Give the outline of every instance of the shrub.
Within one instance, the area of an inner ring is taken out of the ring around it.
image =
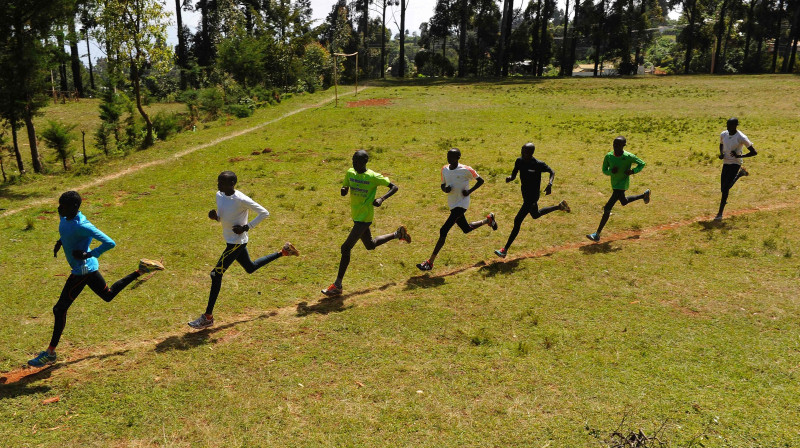
[[[251,116],[255,107],[253,105],[252,107],[246,104],[233,104],[226,106],[226,112],[239,118],[245,118]]]
[[[42,135],[48,146],[55,150],[57,159],[61,161],[65,172],[67,169],[66,160],[74,153],[75,149],[70,147],[70,143],[76,138],[71,132],[77,125],[63,125],[57,122],[50,120],[47,128],[43,131]]]
[[[222,110],[224,106],[224,92],[222,88],[218,87],[211,87],[199,91],[198,101],[200,110],[206,112],[211,119],[216,118]]]
[[[178,132],[179,128],[179,117],[175,114],[166,113],[162,111],[157,113],[152,120],[153,127],[156,137],[160,140],[166,140],[169,136]]]

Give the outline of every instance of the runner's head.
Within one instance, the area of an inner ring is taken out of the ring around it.
[[[218,190],[228,196],[234,194],[235,190],[235,186],[238,180],[236,174],[231,171],[224,171],[219,174],[218,179]]]
[[[524,144],[521,149],[521,157],[524,159],[528,159],[532,158],[533,155],[535,150],[535,146],[533,143],[529,142],[525,144]]]
[[[447,155],[447,160],[450,165],[456,165],[461,157],[461,153],[459,149],[457,148],[452,148],[448,150]]]
[[[727,129],[730,135],[734,134],[737,132],[737,128],[739,123],[738,118],[734,117],[733,117],[727,120]]]
[[[353,167],[357,173],[363,173],[367,170],[366,166],[368,162],[369,158],[368,153],[363,150],[358,150],[353,154],[352,159]]]
[[[623,136],[619,136],[614,139],[613,144],[614,151],[615,155],[620,156],[623,154],[624,147],[625,147],[627,142],[625,137]]]
[[[77,191],[67,191],[60,196],[58,210],[59,215],[70,219],[74,218],[78,212],[82,202],[82,198]]]

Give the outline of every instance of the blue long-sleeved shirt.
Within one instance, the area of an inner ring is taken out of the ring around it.
[[[62,216],[59,226],[59,231],[61,243],[67,260],[72,270],[72,274],[79,275],[85,275],[98,270],[99,266],[97,257],[116,246],[114,241],[94,226],[82,213],[78,212],[72,220]],[[73,257],[72,253],[75,249],[90,253],[92,257],[85,260],[78,260]],[[90,245],[93,239],[100,241],[101,245],[90,251]]]

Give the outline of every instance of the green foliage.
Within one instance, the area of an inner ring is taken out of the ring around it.
[[[57,159],[62,162],[64,171],[67,171],[67,161],[75,151],[75,148],[71,147],[70,143],[76,138],[71,132],[77,125],[66,125],[53,121],[48,121],[48,127],[42,133],[43,138],[51,149],[55,150]]]
[[[225,105],[225,100],[224,91],[220,86],[215,86],[199,90],[197,100],[199,109],[207,114],[209,118],[214,119],[218,117]]]
[[[181,118],[176,114],[162,111],[156,114],[153,118],[153,127],[156,137],[160,140],[164,141],[170,136],[178,132],[180,127],[179,123]]]
[[[252,115],[255,108],[251,101],[251,104],[232,104],[225,107],[226,112],[239,118],[244,118],[248,117]]]
[[[305,90],[312,93],[323,87],[326,72],[330,70],[332,62],[330,54],[323,46],[316,42],[305,45],[302,61],[302,67],[303,71],[302,78],[303,86]]]

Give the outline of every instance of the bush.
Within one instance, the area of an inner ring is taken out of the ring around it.
[[[326,71],[331,64],[331,58],[329,53],[323,46],[316,42],[306,44],[302,61],[302,68],[303,72],[301,78],[305,90],[312,93],[323,87],[324,78]]]
[[[42,132],[42,136],[46,142],[48,146],[55,150],[57,159],[61,161],[65,172],[67,169],[66,160],[74,153],[75,149],[70,147],[70,143],[74,140],[75,136],[71,132],[77,125],[72,125],[66,126],[54,121],[50,120],[46,129]]]
[[[255,106],[251,106],[246,104],[231,104],[226,107],[226,112],[239,118],[243,118],[250,117],[253,113]]]
[[[179,118],[177,114],[171,114],[162,111],[157,113],[152,119],[153,129],[156,136],[159,140],[166,140],[169,136],[178,132],[179,128]]]
[[[216,118],[222,110],[225,104],[224,101],[224,92],[222,88],[218,87],[212,87],[210,88],[203,89],[198,92],[199,109],[207,113],[210,118]]]

